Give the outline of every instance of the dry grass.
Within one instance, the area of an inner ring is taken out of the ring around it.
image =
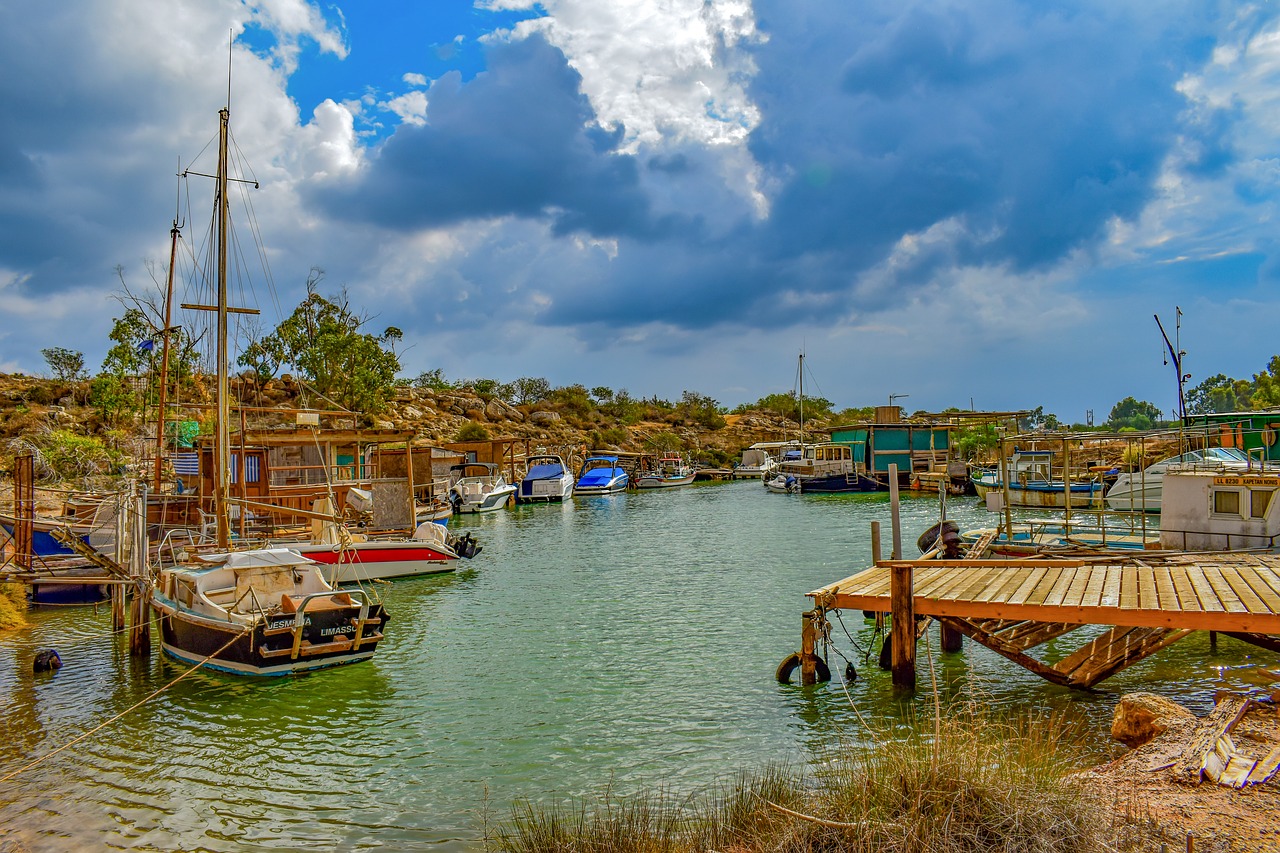
[[[872,745],[840,748],[810,777],[779,768],[740,778],[732,785],[683,803],[661,794],[559,809],[520,804],[492,836],[491,848],[512,853],[695,853],[764,853],[841,853],[859,851],[882,853],[1059,853],[1156,848],[1145,822],[1089,795],[1076,774],[1083,758],[1064,745],[1081,742],[1074,727],[1059,718],[1037,720],[998,718],[964,708],[948,710],[931,730],[893,741],[877,738]]]
[[[25,587],[22,583],[0,581],[0,631],[13,630],[27,626],[27,621],[25,616],[26,604],[26,596]]]

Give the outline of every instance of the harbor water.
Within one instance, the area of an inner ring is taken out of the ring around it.
[[[174,850],[363,849],[462,851],[481,849],[487,828],[509,816],[513,803],[559,804],[660,789],[679,798],[731,781],[737,773],[780,764],[803,768],[835,746],[865,737],[858,714],[889,730],[932,713],[931,677],[946,697],[1032,714],[1062,712],[1085,721],[1100,760],[1115,752],[1107,737],[1116,696],[1134,690],[1156,691],[1205,713],[1216,689],[1245,689],[1263,654],[1230,638],[1191,637],[1084,693],[1053,686],[971,642],[959,654],[939,655],[936,632],[920,649],[920,691],[898,694],[876,664],[874,623],[851,611],[833,618],[832,683],[810,688],[777,684],[776,665],[798,646],[806,592],[848,576],[869,563],[871,521],[881,521],[886,555],[891,543],[888,495],[805,496],[769,494],[757,481],[738,481],[518,508],[451,521],[453,529],[473,531],[485,550],[456,573],[376,585],[393,619],[373,661],[289,678],[259,680],[197,671],[71,748],[0,784],[0,847],[34,851],[82,849]],[[30,629],[0,636],[0,690],[4,711],[0,777],[12,773],[168,685],[187,668],[156,653],[148,659],[130,658],[124,636],[112,637],[107,607],[33,609]],[[938,498],[903,495],[904,556],[916,556],[915,537],[938,518]],[[974,498],[951,499],[947,513],[967,528],[996,523]],[[65,666],[54,674],[31,672],[35,651],[57,648]]]

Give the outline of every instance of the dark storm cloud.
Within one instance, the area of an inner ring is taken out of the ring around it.
[[[1195,124],[1183,121],[1188,102],[1174,88],[1179,79],[1205,59],[1201,7],[1191,3],[1175,10],[1000,2],[944,7],[936,5],[791,3],[758,5],[759,24],[771,37],[758,51],[759,70],[752,92],[765,115],[751,142],[757,159],[783,182],[770,224],[771,250],[781,258],[798,251],[828,251],[855,270],[879,261],[901,237],[954,218],[967,235],[955,245],[956,259],[971,264],[1007,264],[1018,272],[1044,267],[1099,239],[1111,218],[1133,219],[1153,196],[1163,160],[1181,136],[1204,137],[1205,163],[1221,169],[1231,157],[1221,140],[1229,120],[1221,114]]]
[[[680,148],[617,154],[622,131],[600,131],[576,73],[540,36],[490,49],[489,70],[466,84],[447,76],[431,89],[427,126],[399,128],[356,185],[318,187],[316,198],[334,215],[368,219],[399,230],[446,225],[470,219],[511,216],[549,222],[554,233],[619,238],[618,253],[608,263],[542,250],[537,262],[555,269],[539,282],[553,297],[543,322],[616,326],[672,319],[692,328],[769,312],[771,322],[824,319],[885,307],[955,265],[997,265],[1019,272],[1046,268],[1102,239],[1111,219],[1134,219],[1153,197],[1164,159],[1179,144],[1197,169],[1220,172],[1232,162],[1230,111],[1192,111],[1175,84],[1202,65],[1213,42],[1202,35],[1227,26],[1210,19],[1214,7],[1192,2],[1171,9],[996,1],[961,4],[757,2],[757,23],[768,38],[754,48],[757,69],[749,91],[762,116],[749,141],[769,204],[767,217],[756,217],[743,187],[727,188],[713,149]],[[904,236],[921,234],[949,222],[945,237],[929,242],[873,288],[857,288],[860,275],[883,261]]]
[[[634,157],[614,153],[625,129],[600,129],[586,97],[580,91],[580,77],[540,35],[526,40],[493,47],[488,53],[489,69],[465,84],[455,72],[440,79],[430,88],[426,126],[402,126],[385,144],[357,184],[315,186],[316,199],[334,216],[365,219],[390,228],[405,229],[445,225],[469,219],[512,216],[549,218],[557,235],[578,232],[598,236],[628,236],[652,240],[670,231],[677,216],[651,217],[647,199],[639,190],[638,165]]]

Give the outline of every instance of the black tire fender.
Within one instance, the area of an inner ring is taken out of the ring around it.
[[[800,652],[793,652],[780,663],[775,673],[776,680],[780,683],[789,684],[793,672],[801,666],[802,658]],[[817,656],[813,656],[818,682],[830,682],[831,675],[830,670],[826,662]]]

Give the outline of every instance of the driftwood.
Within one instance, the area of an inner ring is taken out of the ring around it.
[[[1174,781],[1197,786],[1206,776],[1216,783],[1220,781],[1237,754],[1229,732],[1255,702],[1244,696],[1226,696],[1217,705],[1212,713],[1200,721],[1183,751],[1173,766]],[[1229,778],[1236,779],[1241,771],[1238,763]],[[1245,771],[1246,780],[1251,774],[1252,767]]]

